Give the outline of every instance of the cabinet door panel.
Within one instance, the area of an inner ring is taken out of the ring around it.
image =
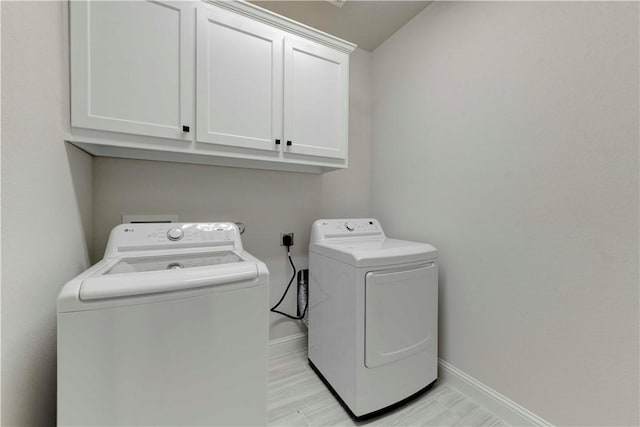
[[[198,141],[208,143],[256,149],[276,151],[280,148],[275,143],[275,139],[281,139],[282,102],[282,49],[283,37],[280,31],[259,22],[221,10],[203,6],[198,9],[197,50],[197,81]]]
[[[191,126],[193,119],[193,106],[194,20],[195,8],[193,4],[176,2],[131,1],[121,2],[97,1],[89,2],[70,2],[71,47],[72,126],[142,135],[185,140],[192,140],[191,134],[183,132],[182,125]]]
[[[287,39],[285,43],[285,139],[292,142],[286,148],[286,152],[335,158],[346,158],[348,105],[348,55],[314,43]]]

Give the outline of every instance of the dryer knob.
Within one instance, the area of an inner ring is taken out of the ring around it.
[[[173,241],[177,241],[183,238],[184,234],[183,230],[181,228],[173,227],[175,228],[171,228],[167,233],[167,236],[169,240]]]
[[[351,222],[347,222],[345,223],[345,227],[349,232],[354,231],[355,227],[353,223]]]

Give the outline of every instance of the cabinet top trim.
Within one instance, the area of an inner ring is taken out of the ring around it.
[[[289,32],[328,46],[348,54],[354,51],[357,45],[318,30],[311,27],[247,2],[243,0],[202,0],[206,3],[210,4],[239,13]]]

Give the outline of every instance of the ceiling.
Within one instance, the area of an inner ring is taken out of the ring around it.
[[[254,0],[250,2],[284,16],[356,44],[361,48],[371,52],[427,6],[432,1],[369,1],[347,0],[341,8],[323,0],[289,1]]]

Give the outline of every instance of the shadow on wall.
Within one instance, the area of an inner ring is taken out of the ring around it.
[[[93,178],[92,174],[93,162],[93,157],[73,145],[69,143],[65,143],[65,147],[68,160],[68,164],[75,196],[78,215],[81,223],[84,236],[84,242],[85,262],[88,266],[93,258],[93,220]]]
[[[438,267],[438,358],[444,359],[445,355],[441,351],[446,348],[446,334],[443,329],[445,324],[443,320],[445,316],[446,305],[443,303],[446,299],[446,270],[440,260],[441,255],[439,252]]]

